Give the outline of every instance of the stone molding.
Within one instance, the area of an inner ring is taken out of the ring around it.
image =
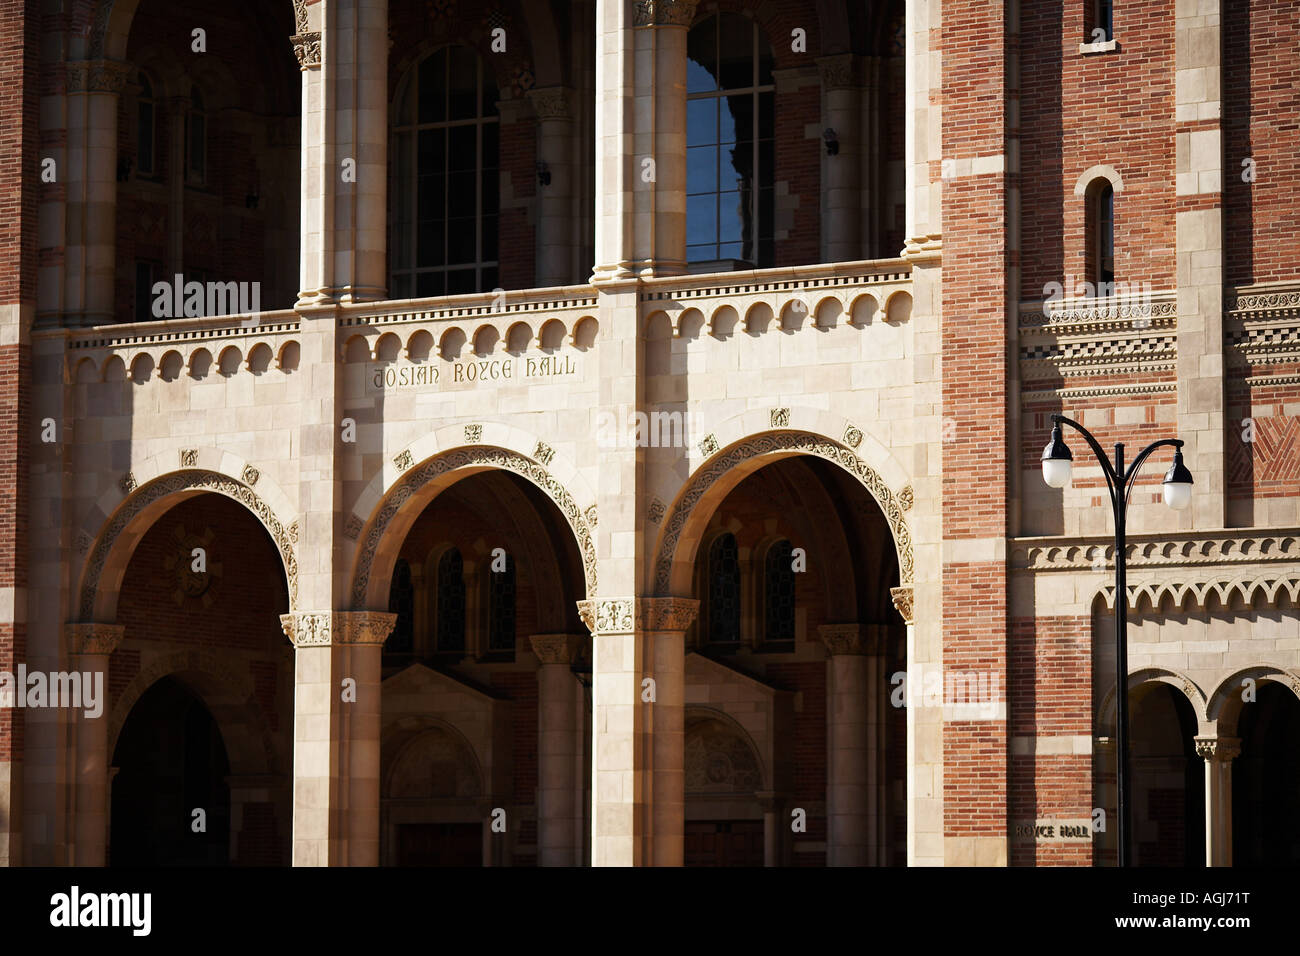
[[[1244,563],[1300,562],[1300,528],[1264,531],[1226,531],[1220,534],[1188,537],[1176,533],[1146,540],[1128,540],[1126,562],[1127,568],[1209,565]],[[1012,539],[1011,564],[1013,569],[1033,571],[1079,571],[1094,570],[1099,558],[1108,569],[1114,566],[1114,540],[1109,537],[1077,537],[1042,540]]]
[[[373,611],[326,611],[322,612],[298,612],[280,615],[282,629],[296,648],[338,645],[382,645],[391,633],[398,616],[393,613]]]
[[[580,616],[593,635],[631,633],[635,631],[685,631],[695,619],[699,608],[699,601],[694,599],[666,596],[639,598],[619,598],[579,601],[578,606]]]
[[[1145,595],[1155,614],[1167,598],[1172,601],[1174,609],[1180,609],[1190,596],[1198,609],[1206,607],[1211,597],[1217,597],[1222,607],[1229,607],[1235,594],[1249,608],[1262,598],[1261,604],[1270,605],[1276,603],[1280,595],[1286,594],[1293,604],[1300,603],[1300,568],[1285,574],[1264,574],[1254,577],[1222,575],[1201,582],[1159,582],[1130,584],[1126,585],[1127,607],[1134,612]],[[1108,609],[1115,607],[1115,588],[1113,584],[1100,588]]]
[[[847,655],[862,655],[869,652],[860,627],[857,623],[821,624],[817,629],[818,638],[826,647],[831,656]]]
[[[97,655],[109,656],[120,646],[124,636],[125,626],[98,622],[75,622],[65,625],[65,634],[69,654],[90,656]]]

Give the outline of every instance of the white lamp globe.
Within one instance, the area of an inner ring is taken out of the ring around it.
[[[1175,455],[1174,462],[1166,474],[1163,484],[1163,496],[1165,504],[1169,507],[1176,510],[1182,510],[1188,507],[1191,502],[1193,481],[1191,473],[1184,465],[1182,451],[1178,450]]]
[[[1050,488],[1064,488],[1070,483],[1072,472],[1072,454],[1063,441],[1059,424],[1053,426],[1051,439],[1044,449],[1041,460],[1044,481]]]

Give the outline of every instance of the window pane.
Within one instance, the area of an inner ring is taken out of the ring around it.
[[[723,167],[720,172],[719,188],[723,190],[734,190],[747,188],[751,182],[749,173],[753,158],[751,144],[743,143],[723,148]]]
[[[494,215],[485,215],[482,219],[482,259],[486,261],[495,261],[498,257],[498,218]]]
[[[448,92],[449,106],[448,119],[454,120],[472,118],[478,115],[478,60],[474,52],[465,47],[455,46],[450,48],[450,73],[448,81]]]
[[[391,582],[388,609],[390,613],[395,613],[397,617],[394,628],[386,640],[383,649],[385,653],[409,653],[413,646],[413,625],[414,591],[409,564],[404,560],[399,559],[394,570]]]
[[[448,169],[452,171],[459,170],[474,170],[478,164],[477,145],[477,128],[474,124],[449,128],[448,133],[449,137],[448,152]]]
[[[472,263],[476,261],[476,218],[470,217],[449,220],[447,234],[448,253],[447,260],[448,264]]]
[[[688,164],[687,169],[687,194],[711,193],[717,190],[717,174],[718,148],[710,146],[688,148],[687,153]]]
[[[743,259],[743,247],[740,242],[720,245],[718,258],[725,259]]]
[[[768,140],[759,144],[759,168],[757,180],[757,186],[764,188],[769,187],[775,182],[775,164],[774,141]]]
[[[446,58],[445,51],[439,50],[428,57],[419,65],[418,76],[419,123],[441,122],[446,119],[445,91],[446,87]]]
[[[758,112],[759,139],[774,139],[774,93],[766,92],[758,95]]]
[[[445,293],[445,274],[441,272],[419,273],[416,278],[416,297],[422,298],[427,297],[440,296]]]
[[[476,213],[476,187],[477,175],[472,169],[468,171],[452,173],[448,178],[447,211],[448,218],[467,217],[473,217]]]
[[[794,641],[795,598],[795,576],[791,566],[792,558],[792,547],[789,541],[782,540],[771,547],[767,556],[765,574],[765,640],[769,642]]]
[[[710,548],[708,606],[707,614],[708,628],[708,642],[718,644],[733,644],[739,641],[740,607],[739,603],[740,573],[736,540],[730,533],[719,537]]]
[[[513,651],[515,647],[516,617],[516,591],[514,562],[508,559],[505,569],[500,571],[493,570],[489,577],[489,651]]]
[[[445,265],[444,224],[440,218],[422,220],[418,223],[417,236],[417,266],[422,268]]]
[[[716,54],[717,32],[717,17],[711,17],[691,29],[688,36],[688,93],[714,91],[717,87],[715,78],[717,70]]]
[[[484,168],[495,168],[499,166],[499,123],[492,122],[483,124],[482,129],[482,161]]]
[[[694,245],[717,242],[717,230],[716,195],[711,194],[687,197],[687,243]]]
[[[452,295],[474,293],[479,291],[475,276],[475,269],[462,269],[447,273],[447,294]]]
[[[719,69],[720,85],[722,89],[746,88],[754,85],[754,60],[753,56],[754,24],[749,18],[736,14],[722,14],[718,17],[720,22],[719,55]]]
[[[481,211],[483,215],[488,216],[497,215],[499,198],[498,199],[500,172],[494,168],[485,168],[482,177],[482,206]]]
[[[723,192],[719,196],[719,206],[718,241],[723,243],[740,241],[744,232],[744,228],[749,216],[741,192]]]
[[[687,146],[711,145],[717,143],[717,100],[712,98],[688,100],[687,104],[688,114]]]
[[[463,652],[465,647],[465,587],[463,577],[463,562],[459,551],[453,548],[443,555],[438,564],[437,595],[437,646],[439,651]]]
[[[482,270],[481,275],[479,292],[489,292],[499,287],[499,279],[497,267],[487,267]]]
[[[688,246],[687,253],[687,257],[689,262],[709,261],[718,258],[716,254],[716,246],[709,244],[704,245],[696,245]]]

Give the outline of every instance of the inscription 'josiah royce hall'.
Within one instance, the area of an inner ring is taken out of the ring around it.
[[[393,365],[378,363],[368,378],[368,387],[374,391],[413,388],[542,379],[573,376],[579,371],[572,355],[551,356],[460,361],[452,362],[449,367],[432,364],[419,364]]]

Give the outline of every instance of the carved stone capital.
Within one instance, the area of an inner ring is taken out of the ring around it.
[[[331,642],[332,628],[331,613],[298,612],[279,615],[283,631],[295,647],[329,646]]]
[[[860,655],[866,653],[866,647],[859,624],[855,623],[842,623],[838,624],[826,624],[818,627],[818,637],[825,645],[832,656],[845,655]]]
[[[111,655],[121,643],[124,637],[124,626],[97,622],[78,622],[66,624],[65,629],[69,653],[73,655]]]
[[[124,87],[130,67],[124,62],[102,59],[75,61],[67,63],[67,93],[98,92],[119,94]]]
[[[300,69],[320,68],[321,62],[321,33],[316,31],[295,34],[290,37],[296,57],[300,65]]]
[[[631,633],[635,630],[652,631],[685,631],[695,619],[699,605],[698,600],[678,597],[651,597],[647,598],[617,598],[578,602],[580,617],[594,635]]]
[[[391,633],[397,621],[397,614],[377,611],[334,612],[335,624],[334,637],[335,643],[358,645],[382,645]]]
[[[1197,755],[1208,761],[1229,762],[1241,754],[1241,742],[1239,738],[1207,736],[1199,737],[1194,738]]]
[[[529,639],[533,652],[544,665],[556,664],[569,665],[573,662],[576,652],[584,639],[582,635],[564,634],[540,634],[531,636]]]
[[[820,73],[822,85],[824,90],[858,88],[863,85],[863,59],[856,54],[846,53],[818,58],[816,62]]]
[[[633,26],[640,27],[663,26],[689,27],[693,21],[698,0],[635,0]]]
[[[573,111],[571,105],[572,89],[565,87],[532,88],[525,93],[532,106],[535,114],[539,120],[573,120]]]
[[[908,585],[904,586],[891,588],[891,596],[893,603],[905,622],[910,625],[914,624],[913,609],[913,588]]]

